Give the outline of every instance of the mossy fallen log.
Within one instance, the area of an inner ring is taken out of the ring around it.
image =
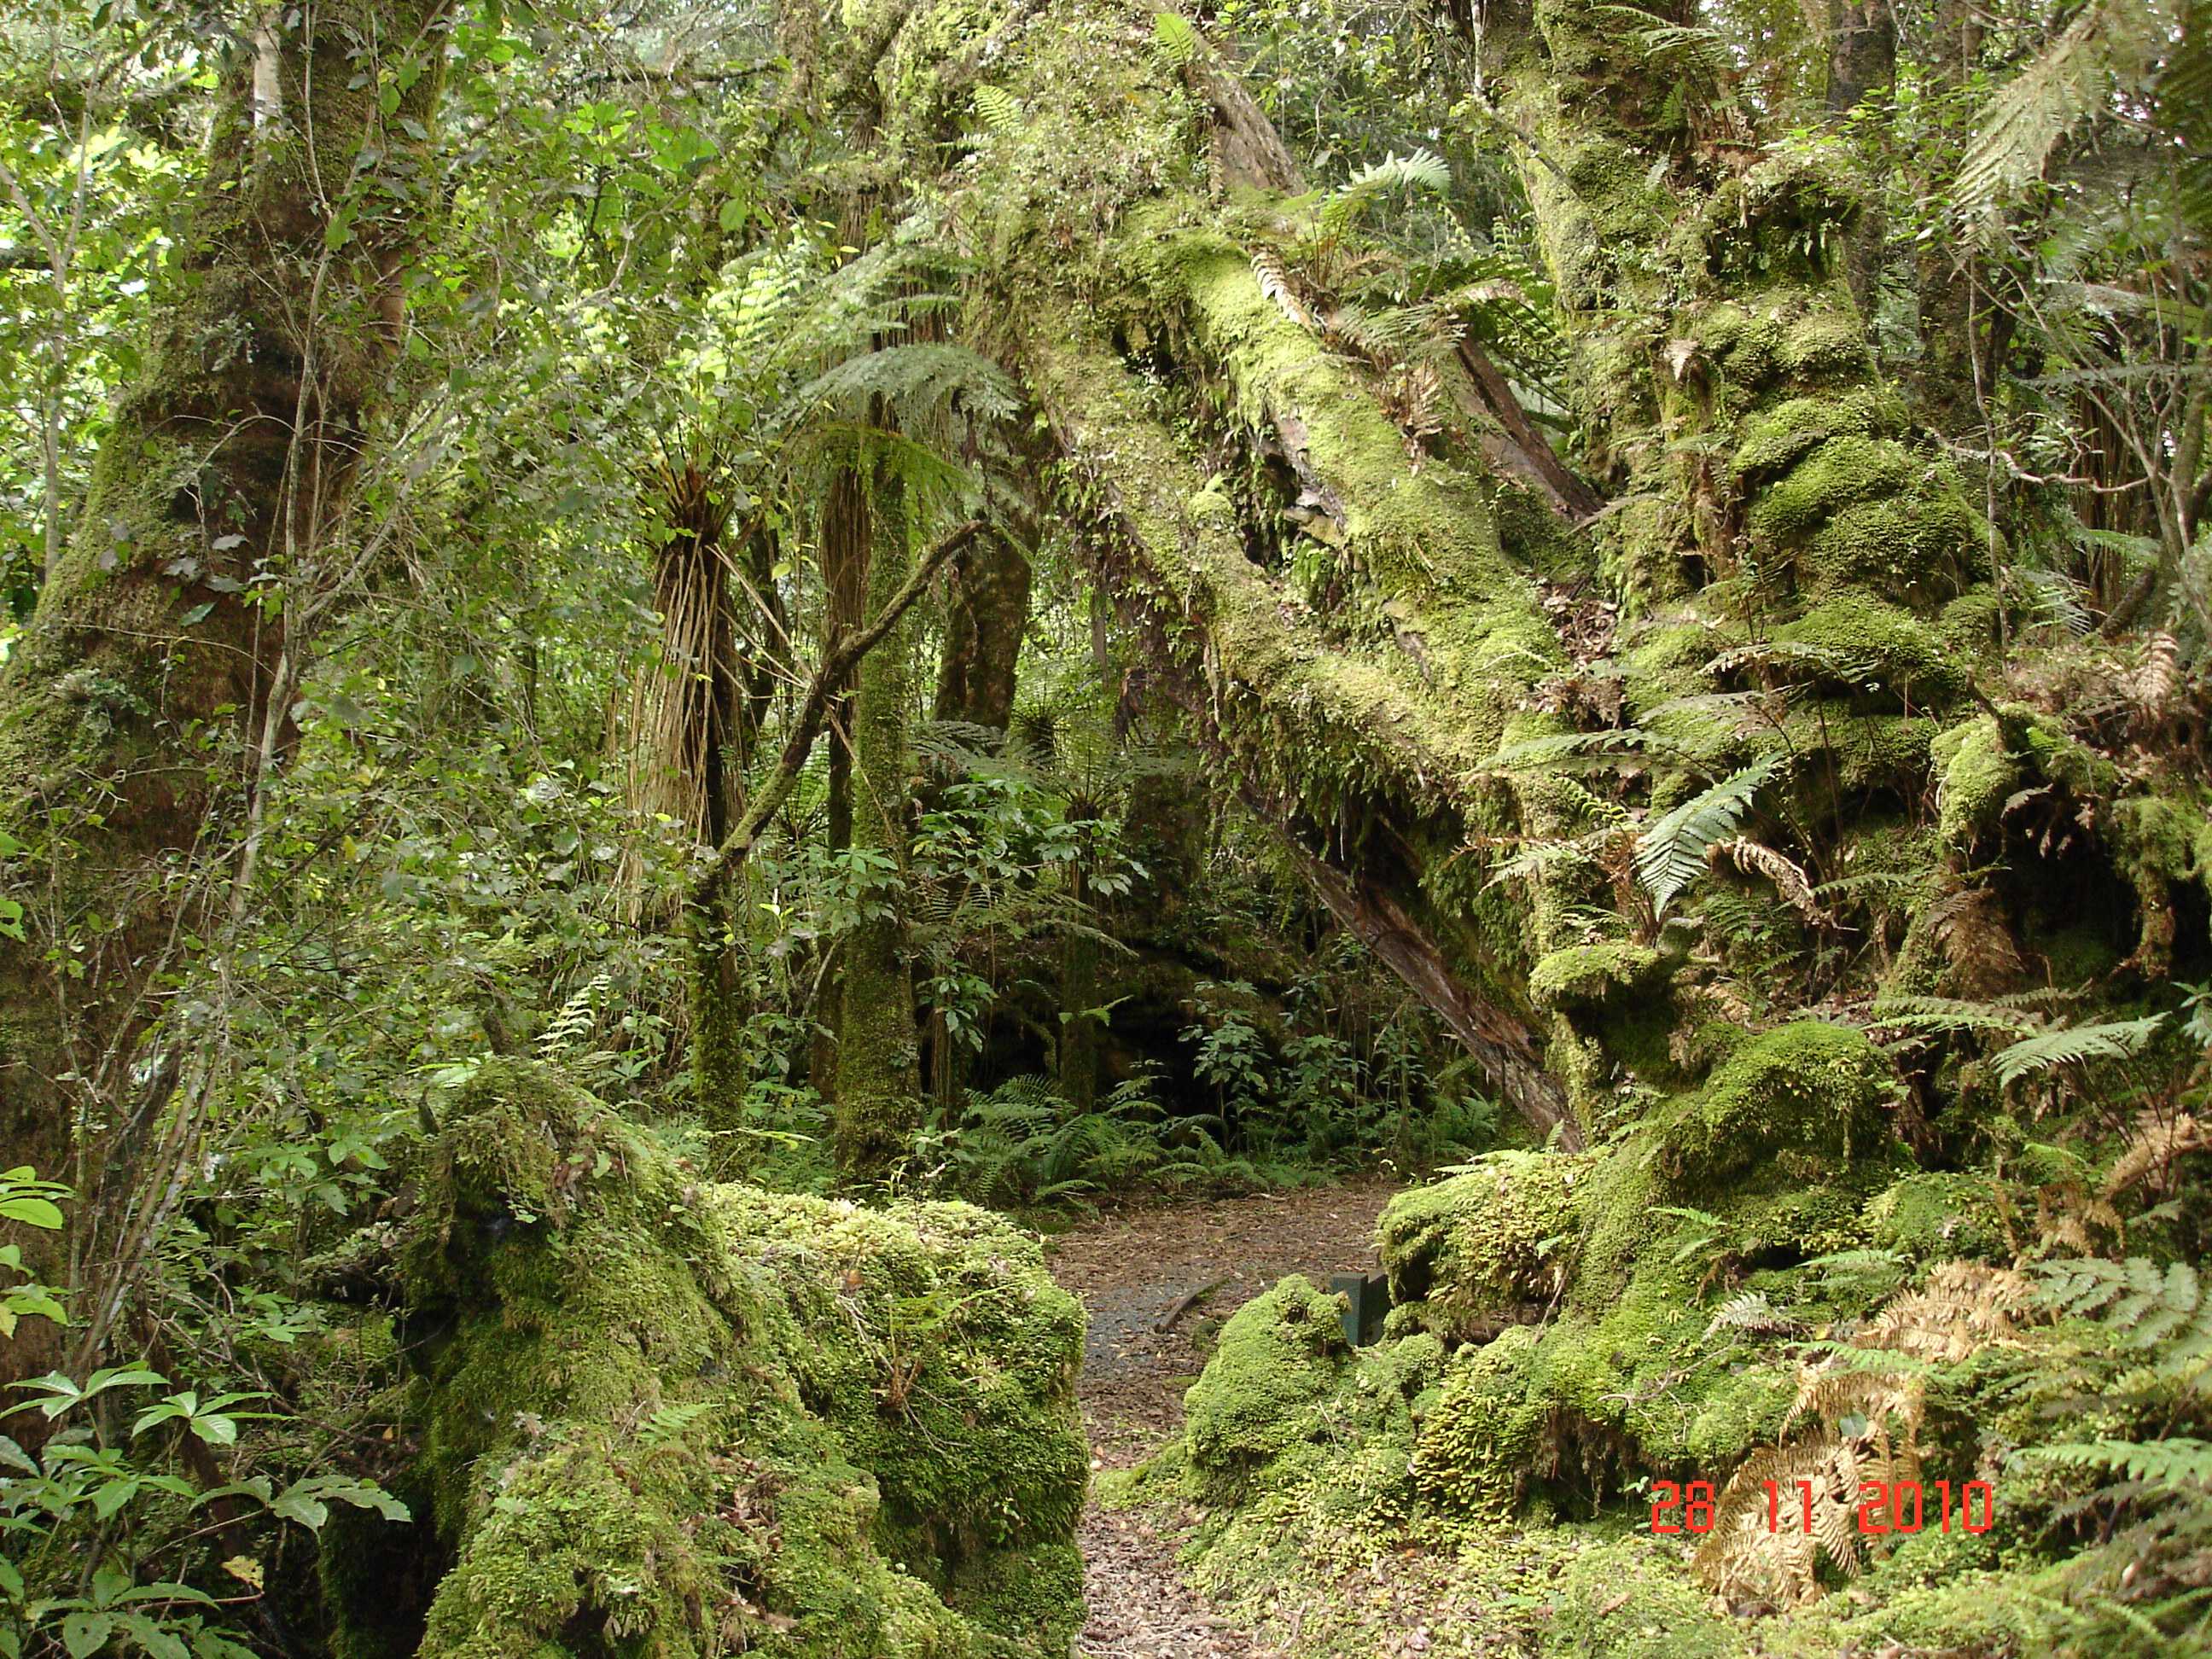
[[[1073,1391],[1084,1334],[1079,1307],[1049,1280],[1037,1245],[988,1212],[961,1204],[909,1204],[883,1210],[707,1182],[652,1136],[547,1069],[503,1060],[482,1068],[453,1102],[420,1174],[421,1202],[401,1256],[404,1344],[415,1366],[401,1419],[417,1451],[402,1486],[416,1514],[410,1525],[355,1520],[327,1534],[323,1571],[341,1655],[362,1659],[408,1653],[466,1659],[603,1654],[1059,1657],[1082,1620],[1081,1563],[1072,1540],[1088,1469]],[[435,1585],[420,1606],[396,1605],[395,1585]]]

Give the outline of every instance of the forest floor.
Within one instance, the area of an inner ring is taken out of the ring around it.
[[[1301,1273],[1323,1287],[1332,1273],[1375,1270],[1373,1228],[1395,1183],[1374,1177],[1339,1185],[1238,1198],[1151,1202],[1113,1207],[1048,1240],[1048,1259],[1057,1280],[1085,1305],[1089,1340],[1079,1391],[1097,1469],[1127,1468],[1145,1461],[1181,1429],[1183,1393],[1203,1368],[1214,1330],[1237,1309],[1287,1274]],[[1093,1499],[1085,1512],[1081,1530],[1090,1617],[1076,1646],[1080,1659],[1268,1659],[1280,1651],[1210,1606],[1186,1583],[1176,1553],[1194,1516],[1170,1511],[1106,1509]],[[1192,1292],[1202,1292],[1164,1333],[1158,1327]]]

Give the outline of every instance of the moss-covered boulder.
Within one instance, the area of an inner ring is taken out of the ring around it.
[[[1080,1563],[1071,1541],[1088,1467],[1073,1399],[1084,1330],[1079,1307],[1048,1279],[1036,1244],[983,1211],[951,1203],[879,1210],[708,1182],[640,1128],[540,1066],[493,1062],[454,1100],[420,1175],[421,1204],[402,1255],[406,1338],[416,1364],[405,1422],[420,1450],[405,1486],[419,1510],[400,1542],[351,1534],[325,1552],[325,1583],[344,1654],[552,1659],[567,1653],[964,1656],[989,1659],[1064,1655],[1082,1613]],[[397,1549],[448,1563],[427,1607],[395,1609],[384,1566]]]
[[[1190,1465],[1206,1496],[1231,1500],[1246,1487],[1252,1474],[1304,1436],[1307,1408],[1332,1392],[1352,1350],[1342,1332],[1340,1300],[1321,1293],[1304,1277],[1293,1275],[1239,1309],[1222,1328],[1215,1357],[1186,1395],[1187,1433]]]
[[[1729,1055],[1698,1092],[1679,1102],[1663,1120],[1662,1163],[1669,1175],[1688,1186],[1706,1187],[1781,1156],[1790,1159],[1795,1179],[1804,1180],[1874,1151],[1887,1136],[1884,1109],[1894,1095],[1894,1069],[1863,1031],[1817,1021],[1801,1021],[1762,1034]]]
[[[1376,1230],[1377,1249],[1391,1281],[1392,1297],[1414,1323],[1456,1341],[1492,1334],[1497,1324],[1558,1299],[1582,1215],[1577,1196],[1595,1159],[1583,1156],[1509,1152],[1484,1156],[1462,1176],[1400,1194],[1386,1206]]]
[[[1910,1175],[1883,1189],[1866,1204],[1864,1214],[1872,1243],[1895,1251],[1918,1261],[1937,1261],[1963,1257],[1993,1261],[2016,1254],[2008,1238],[2004,1218],[2008,1201],[2002,1183],[1992,1176],[1951,1172],[1924,1172]]]

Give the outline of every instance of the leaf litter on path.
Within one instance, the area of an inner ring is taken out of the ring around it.
[[[1374,1224],[1395,1184],[1371,1178],[1337,1186],[1236,1198],[1138,1204],[1110,1209],[1047,1241],[1049,1263],[1059,1282],[1084,1303],[1090,1324],[1079,1394],[1097,1469],[1133,1468],[1172,1438],[1182,1424],[1182,1394],[1204,1366],[1209,1334],[1241,1305],[1291,1273],[1302,1273],[1323,1288],[1333,1273],[1374,1271]],[[1075,1648],[1079,1659],[1274,1659],[1282,1652],[1211,1607],[1188,1584],[1176,1559],[1189,1516],[1107,1509],[1089,1503],[1080,1528],[1090,1615]],[[1194,1291],[1203,1291],[1164,1330],[1159,1328]]]

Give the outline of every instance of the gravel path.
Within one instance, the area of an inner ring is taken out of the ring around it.
[[[1146,1205],[1114,1209],[1048,1241],[1048,1259],[1058,1281],[1083,1301],[1089,1316],[1088,1345],[1079,1391],[1097,1468],[1127,1468],[1140,1462],[1180,1429],[1182,1394],[1204,1365],[1203,1338],[1238,1307],[1290,1273],[1303,1273],[1322,1285],[1331,1273],[1374,1269],[1373,1224],[1395,1186],[1372,1180],[1280,1194]],[[1186,1583],[1175,1556],[1191,1516],[1103,1509],[1088,1505],[1081,1529],[1090,1619],[1077,1643],[1078,1659],[1271,1659],[1280,1651],[1213,1613]],[[1192,1291],[1204,1291],[1168,1333],[1155,1328],[1161,1318]]]

